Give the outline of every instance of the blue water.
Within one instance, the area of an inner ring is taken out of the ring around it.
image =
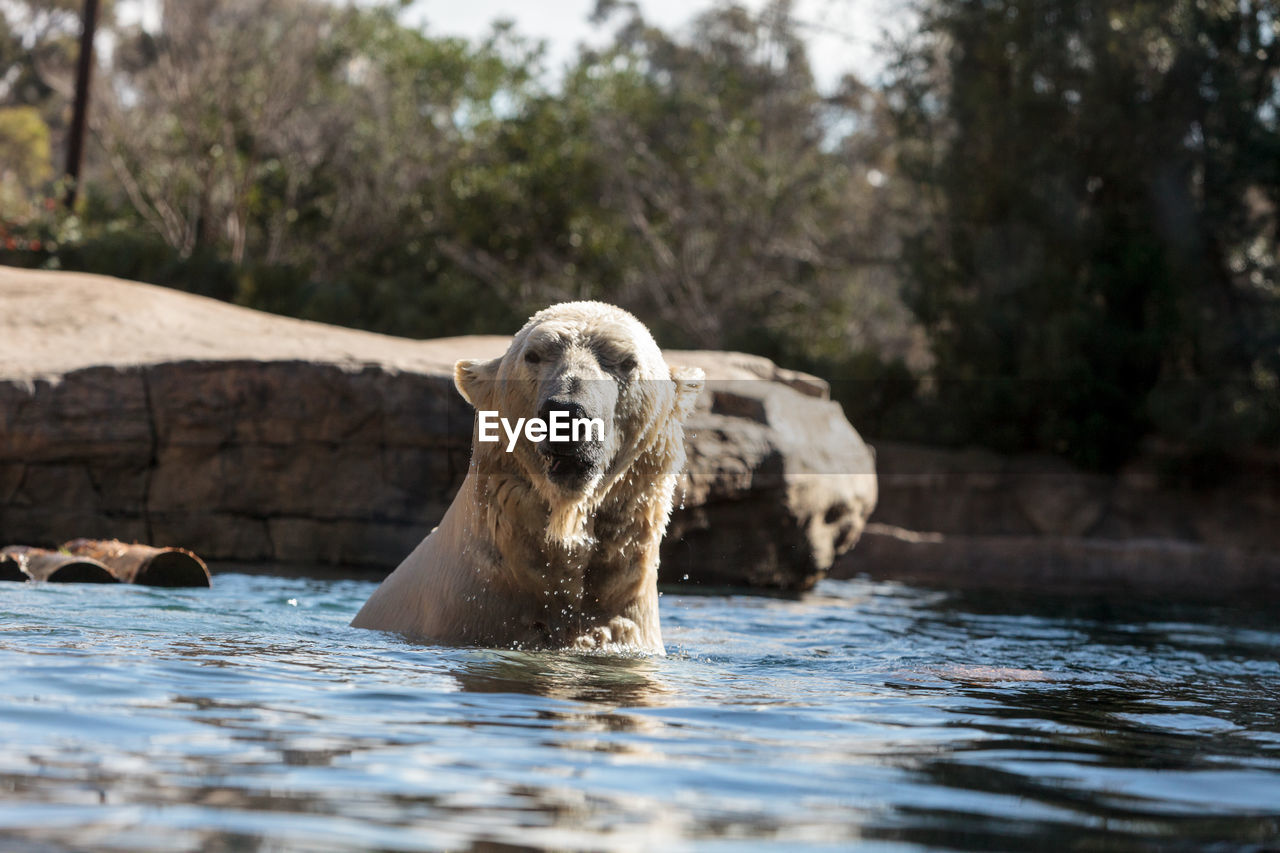
[[[885,583],[828,581],[802,600],[665,595],[661,611],[670,657],[650,659],[422,647],[346,625],[374,584],[220,574],[212,591],[0,583],[0,848],[23,850],[382,850],[543,848],[607,850],[878,849],[1250,849],[1280,842],[1280,631],[1266,611],[1086,605],[962,598]]]

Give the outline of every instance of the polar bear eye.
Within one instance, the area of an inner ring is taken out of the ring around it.
[[[632,356],[626,356],[618,361],[618,369],[621,373],[628,374],[635,369],[637,364],[636,359]]]
[[[526,363],[531,364],[537,364],[541,362],[541,357],[535,350],[527,350],[524,356]]]

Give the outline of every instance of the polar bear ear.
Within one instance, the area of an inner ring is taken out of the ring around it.
[[[456,361],[454,375],[455,385],[462,396],[477,410],[486,406],[492,393],[492,385],[497,373],[500,359],[493,359],[488,361],[466,359]]]
[[[671,367],[671,376],[676,386],[675,416],[681,421],[685,420],[693,410],[697,399],[705,384],[705,374],[701,368],[693,367]]]

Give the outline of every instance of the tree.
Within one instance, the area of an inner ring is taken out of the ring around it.
[[[41,107],[58,98],[67,99],[71,92],[74,63],[78,49],[77,39],[80,31],[80,0],[6,0],[0,7],[0,106],[20,105]],[[46,122],[54,117],[45,114]]]
[[[4,248],[47,244],[52,216],[44,204],[54,189],[54,153],[61,145],[66,122],[65,107],[69,101],[78,27],[74,0],[13,0],[0,4],[0,233]]]
[[[451,222],[459,260],[478,275],[509,284],[514,302],[530,305],[562,298],[604,298],[640,313],[666,344],[739,347],[831,364],[856,349],[904,338],[905,316],[891,317],[895,333],[868,337],[867,307],[888,315],[897,303],[892,264],[895,236],[891,228],[870,226],[888,210],[886,191],[868,182],[885,126],[876,122],[873,93],[851,80],[838,96],[825,98],[817,92],[789,4],[781,1],[756,14],[728,5],[700,17],[689,37],[680,39],[648,25],[633,8],[602,2],[596,17],[618,23],[613,43],[604,50],[584,52],[558,92],[527,100],[524,109],[505,120],[489,147],[459,161],[456,185],[466,188],[464,219]]]
[[[65,109],[70,98],[79,27],[78,0],[11,0],[0,5],[0,196],[0,215],[11,223],[29,216],[23,208],[30,208],[54,176],[53,154],[61,145],[66,123]]]
[[[913,179],[930,217],[906,245],[909,302],[931,338],[939,397],[955,440],[1058,452],[1090,466],[1107,468],[1122,463],[1151,432],[1203,447],[1276,437],[1259,393],[1276,379],[1277,286],[1274,243],[1279,172],[1276,14],[1266,3],[1121,0],[969,0],[922,3],[920,36],[903,49],[891,95],[897,110],[903,170]]]
[[[290,138],[313,94],[325,15],[311,3],[278,0],[233,3],[220,0],[184,0],[163,4],[160,33],[129,32],[122,57],[97,90],[102,106],[95,112],[94,129],[115,177],[139,216],[184,258],[199,250],[226,250],[232,263],[245,261],[254,191],[263,171],[279,152],[303,161],[312,153],[305,140]],[[311,114],[302,121],[319,124]]]
[[[860,216],[878,207],[877,192],[864,179],[867,163],[841,155],[853,149],[841,128],[867,125],[855,98],[824,98],[817,93],[789,2],[775,2],[756,16],[731,5],[702,16],[688,41],[677,40],[634,17],[623,26],[613,49],[584,64],[566,87],[566,96],[596,99],[595,136],[602,151],[606,199],[630,235],[631,252],[619,284],[624,300],[643,308],[690,344],[747,347],[754,341],[812,335],[814,314],[825,315],[823,327],[845,325],[849,294],[866,286],[867,274],[885,266],[892,250],[884,232],[855,228]],[[857,345],[840,330],[841,346]]]
[[[340,9],[318,0],[186,0],[163,5],[159,32],[123,31],[113,68],[103,76],[94,132],[124,198],[98,188],[102,206],[130,211],[177,256],[177,264],[158,264],[166,281],[176,277],[166,270],[213,265],[211,294],[280,312],[401,333],[432,332],[430,280],[444,275],[435,244],[450,164],[491,132],[499,92],[518,105],[520,89],[532,79],[530,51],[503,29],[478,47],[459,39],[431,38],[399,24],[395,5]]]

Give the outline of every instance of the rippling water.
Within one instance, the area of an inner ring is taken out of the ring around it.
[[[1280,631],[1266,612],[1184,608],[1127,608],[958,598],[884,583],[828,581],[802,600],[665,595],[661,609],[670,657],[654,659],[431,648],[345,625],[375,584],[220,575],[213,590],[0,584],[0,846],[21,850],[505,849],[509,846],[629,850],[786,848],[1121,849],[1226,843],[1228,850],[1280,841]]]

